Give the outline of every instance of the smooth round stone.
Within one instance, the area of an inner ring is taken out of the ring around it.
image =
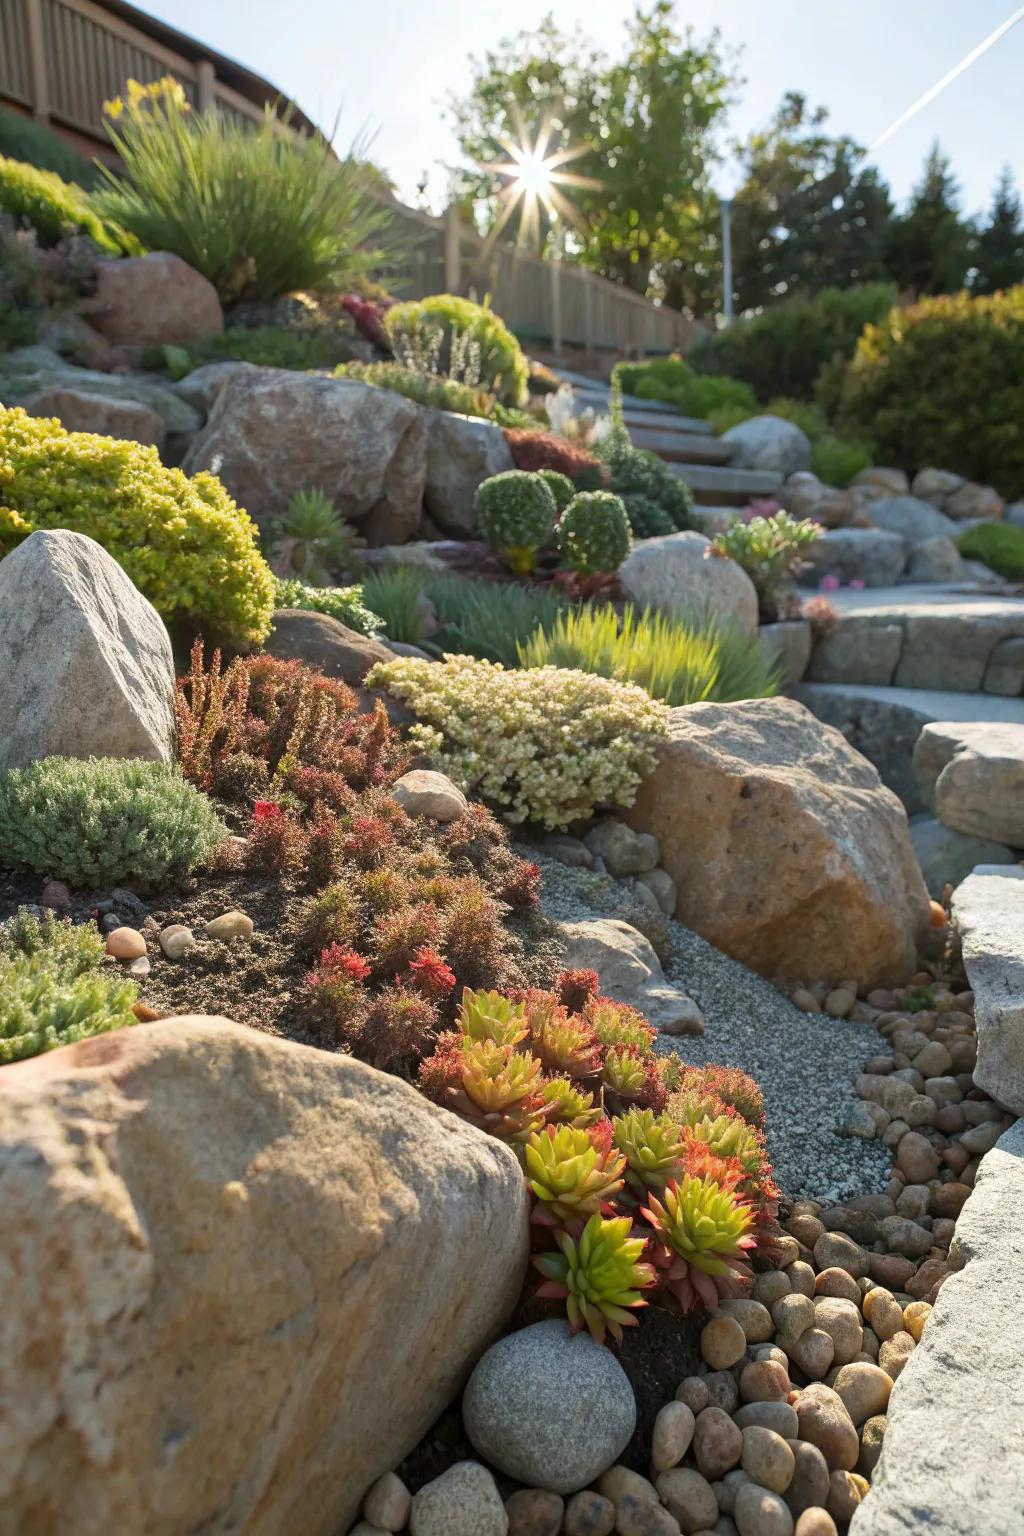
[[[755,1277],[752,1292],[753,1298],[773,1310],[776,1303],[791,1292],[791,1284],[787,1273],[781,1270],[769,1270]]]
[[[740,1360],[745,1353],[747,1341],[742,1327],[737,1319],[724,1312],[716,1312],[701,1331],[700,1346],[702,1357],[714,1371],[726,1370]]]
[[[629,1493],[645,1498],[657,1498],[657,1491],[653,1482],[624,1465],[616,1464],[603,1473],[597,1484],[598,1491],[615,1505]]]
[[[833,1341],[833,1365],[842,1365],[852,1360],[862,1347],[863,1325],[860,1310],[854,1301],[839,1297],[823,1296],[815,1301],[816,1326],[830,1335]]]
[[[861,1428],[861,1450],[858,1466],[859,1471],[870,1479],[881,1454],[887,1425],[887,1418],[883,1414],[869,1418]]]
[[[866,1481],[855,1473],[844,1470],[833,1470],[830,1476],[830,1486],[826,1509],[841,1526],[849,1523],[867,1491]]]
[[[115,927],[107,936],[105,947],[107,954],[122,962],[129,962],[147,956],[146,940],[140,931],[128,926]]]
[[[559,1536],[563,1526],[564,1502],[559,1495],[543,1489],[531,1488],[516,1491],[505,1501],[505,1508],[508,1519],[508,1536]]]
[[[834,1267],[819,1271],[815,1281],[815,1295],[849,1300],[857,1303],[860,1299],[859,1283],[846,1270]]]
[[[711,1406],[718,1407],[731,1414],[739,1404],[739,1392],[735,1374],[730,1370],[709,1372],[703,1379],[706,1385]]]
[[[632,1494],[625,1496],[618,1504],[616,1510],[616,1529],[620,1536],[679,1536],[681,1526],[664,1505],[657,1500],[646,1499]]]
[[[686,1404],[695,1416],[710,1404],[710,1394],[704,1378],[698,1377],[688,1377],[681,1382],[675,1394],[676,1399]]]
[[[792,1217],[788,1224],[788,1230],[804,1248],[813,1248],[815,1243],[825,1230],[824,1224],[815,1216],[809,1213],[804,1213]]]
[[[858,1433],[840,1397],[831,1389],[816,1381],[801,1393],[795,1404],[800,1426],[800,1438],[809,1441],[820,1449],[830,1470],[851,1470],[857,1463],[860,1446]]]
[[[574,1492],[592,1482],[615,1461],[630,1439],[636,1424],[636,1404],[631,1384],[612,1353],[585,1334],[571,1335],[567,1322],[551,1320],[532,1325],[497,1341],[479,1360],[464,1391],[462,1409],[464,1425],[472,1445],[488,1463],[523,1484],[562,1494]]]
[[[800,1515],[795,1527],[794,1536],[838,1536],[836,1525],[831,1515],[823,1508],[810,1508]]]
[[[409,1528],[412,1536],[507,1536],[508,1522],[505,1510],[493,1477],[487,1469],[476,1462],[464,1461],[455,1464],[440,1476],[422,1487],[413,1497]]]
[[[148,955],[143,955],[130,962],[128,966],[128,972],[133,978],[141,981],[149,975],[152,969],[151,962]]]
[[[250,939],[254,931],[254,921],[243,911],[233,908],[205,924],[205,937],[217,941],[229,941],[236,938]]]
[[[792,1292],[810,1297],[814,1295],[815,1272],[809,1263],[799,1258],[787,1267],[786,1273],[789,1278]],[[835,1234],[826,1234],[820,1241],[824,1241]]]
[[[880,1341],[884,1341],[903,1329],[903,1314],[898,1302],[889,1290],[883,1287],[874,1287],[863,1299],[863,1316]]]
[[[675,1400],[664,1405],[657,1414],[652,1433],[651,1465],[654,1473],[666,1470],[682,1461],[694,1437],[695,1425],[695,1415],[683,1401]]]
[[[733,1518],[740,1536],[793,1536],[794,1528],[793,1518],[784,1501],[779,1495],[753,1483],[748,1483],[737,1492]]]
[[[741,1465],[753,1482],[778,1494],[784,1493],[788,1487],[793,1475],[795,1464],[794,1454],[782,1436],[770,1429],[759,1426],[752,1426],[743,1430],[743,1448]]]
[[[930,1303],[923,1301],[916,1301],[904,1307],[903,1316],[903,1326],[906,1331],[916,1343],[920,1341],[923,1330],[932,1312],[932,1307]]]
[[[391,795],[410,817],[422,817],[444,823],[456,820],[466,812],[468,803],[465,796],[447,776],[437,771],[422,769],[414,769],[399,778],[391,787]]]
[[[907,1182],[916,1184],[927,1183],[938,1174],[938,1157],[935,1150],[927,1139],[917,1131],[910,1130],[901,1139],[897,1148],[896,1166],[905,1175]]]
[[[892,1387],[892,1380],[882,1368],[873,1364],[852,1362],[842,1366],[835,1377],[833,1389],[842,1400],[855,1426],[860,1427],[869,1417],[885,1413]]]
[[[846,1018],[852,1012],[857,1000],[855,991],[844,988],[837,988],[830,992],[825,999],[824,1008],[826,1013],[835,1018]]]
[[[818,1327],[805,1330],[788,1351],[792,1362],[811,1380],[819,1380],[826,1375],[833,1363],[834,1345],[831,1335]]]
[[[742,1326],[747,1344],[760,1344],[772,1340],[774,1331],[771,1313],[768,1308],[761,1303],[750,1298],[728,1299],[720,1304],[719,1311],[735,1318]]]
[[[787,1504],[795,1518],[805,1510],[815,1506],[824,1506],[829,1490],[829,1468],[824,1456],[818,1447],[805,1440],[792,1438],[787,1442],[794,1455],[794,1468],[792,1477],[785,1495]]]
[[[719,1408],[710,1405],[696,1419],[693,1437],[693,1454],[702,1475],[710,1480],[717,1480],[739,1463],[742,1453],[743,1441],[742,1432],[727,1413]]]
[[[401,1532],[408,1523],[411,1505],[411,1494],[401,1478],[392,1471],[384,1474],[376,1481],[365,1496],[363,1504],[363,1515],[370,1524],[388,1532]]]
[[[744,1402],[765,1402],[786,1400],[791,1388],[787,1370],[776,1360],[753,1361],[742,1368],[739,1385],[740,1395]]]
[[[585,1490],[577,1493],[569,1500],[564,1517],[564,1536],[613,1536],[616,1520],[615,1505],[611,1500],[592,1490]]]
[[[790,1293],[780,1298],[772,1308],[772,1317],[776,1330],[776,1340],[779,1346],[788,1352],[802,1334],[815,1325],[815,1315],[813,1299],[798,1293]]]
[[[656,1480],[657,1490],[662,1502],[678,1522],[681,1530],[687,1536],[713,1527],[718,1515],[717,1500],[708,1480],[697,1471],[687,1468],[677,1467],[660,1474]]]
[[[915,1347],[915,1340],[909,1332],[902,1331],[893,1335],[882,1343],[879,1353],[879,1365],[894,1381],[898,1378]]]
[[[721,1480],[714,1483],[713,1488],[719,1508],[722,1514],[729,1516],[733,1514],[736,1494],[741,1486],[750,1481],[746,1473],[739,1468],[731,1471]]]
[[[749,1427],[758,1426],[772,1430],[786,1439],[796,1438],[798,1434],[798,1420],[795,1410],[788,1401],[769,1401],[749,1403],[738,1409],[734,1416],[734,1422],[742,1431]]]
[[[196,948],[196,940],[190,928],[180,924],[172,924],[161,930],[159,937],[160,948],[168,959],[175,961],[182,959]]]
[[[855,1278],[869,1273],[869,1262],[867,1252],[858,1244],[841,1232],[825,1232],[814,1245],[814,1258],[819,1270],[836,1267],[842,1269]]]

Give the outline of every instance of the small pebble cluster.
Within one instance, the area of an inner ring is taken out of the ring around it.
[[[651,833],[638,833],[616,817],[597,821],[580,839],[566,834],[550,834],[543,839],[540,846],[548,857],[567,865],[610,876],[626,883],[641,906],[671,917],[676,911],[676,884],[660,863],[661,854],[658,839]]]
[[[112,958],[125,964],[130,973],[138,979],[149,974],[150,966],[145,932],[128,925],[120,925],[107,930],[106,951]],[[164,956],[170,961],[181,961],[197,947],[197,937],[187,925],[174,923],[159,927],[151,917],[144,926],[150,930]],[[254,932],[254,922],[243,910],[231,909],[203,924],[203,935],[210,940],[224,942],[239,938],[250,939]]]

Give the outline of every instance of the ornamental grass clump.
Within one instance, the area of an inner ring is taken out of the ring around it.
[[[0,1066],[132,1024],[138,987],[119,970],[104,964],[104,943],[93,925],[76,925],[45,912],[40,918],[24,908],[0,927]]]
[[[555,498],[549,486],[540,476],[517,470],[509,470],[483,481],[476,491],[474,504],[479,527],[485,538],[504,558],[513,572],[519,575],[527,575],[534,569],[539,551],[549,544],[554,534],[557,511]]]
[[[52,875],[82,889],[130,885],[153,889],[187,872],[211,854],[227,832],[209,800],[172,769],[161,764],[136,760],[48,757],[21,768],[0,772],[0,858],[7,868],[22,865],[38,873]]]
[[[597,491],[580,493],[571,500],[560,517],[557,528],[557,544],[564,561],[577,574],[583,577],[616,572],[629,552],[631,541],[630,526],[625,506],[619,497],[609,492]]]
[[[518,649],[520,664],[526,668],[556,667],[569,668],[641,686],[647,693],[671,706],[703,702],[728,702],[772,696],[778,691],[778,677],[755,637],[751,637],[734,628],[707,624],[691,624],[668,615],[625,606],[620,616],[611,605],[583,604],[564,608],[549,626],[537,629]]]
[[[410,657],[376,665],[366,679],[369,687],[382,687],[409,706],[418,719],[409,737],[467,792],[472,792],[514,824],[532,820],[550,830],[565,829],[573,820],[590,817],[598,807],[631,805],[641,781],[655,767],[658,745],[667,733],[667,710],[636,686],[554,667],[509,672],[498,664],[463,656],[447,656],[441,665]]]
[[[67,528],[96,540],[121,566],[166,621],[183,620],[203,624],[237,643],[259,642],[269,633],[274,603],[274,578],[259,550],[255,526],[214,475],[202,472],[189,479],[180,469],[164,467],[156,449],[132,441],[64,430],[58,419],[30,417],[23,409],[0,407],[0,558],[37,529]]]

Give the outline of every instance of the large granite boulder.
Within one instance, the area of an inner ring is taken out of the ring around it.
[[[170,641],[162,620],[118,564],[92,539],[66,529],[35,531],[0,562],[0,767],[22,766],[46,756],[141,758],[170,764],[175,761],[174,712],[175,672]]]
[[[758,620],[758,596],[750,577],[732,560],[709,555],[710,540],[696,532],[686,531],[636,542],[618,572],[621,591],[639,608],[650,607],[691,622],[708,621],[733,624],[750,635],[756,631]]]
[[[869,514],[875,526],[898,534],[910,547],[938,537],[953,539],[957,537],[957,525],[929,502],[909,495],[894,495],[872,500],[869,505]]]
[[[975,997],[978,1055],[974,1076],[977,1085],[1012,1112],[1024,1115],[1024,870],[1019,866],[981,865],[957,888],[952,901],[952,917],[960,937],[965,970]]]
[[[770,414],[753,416],[722,433],[722,441],[730,444],[733,450],[730,462],[732,467],[778,471],[787,476],[811,470],[811,442],[799,427],[786,419]]]
[[[869,587],[885,587],[893,585],[902,575],[907,559],[906,545],[899,535],[877,528],[845,527],[827,530],[802,551],[801,558],[804,564],[798,580],[802,586],[817,586],[824,576],[834,576],[845,586],[855,579]]]
[[[214,400],[206,426],[191,445],[182,468],[189,474],[214,468],[233,496],[259,521],[285,514],[295,493],[316,488],[332,499],[344,518],[357,522],[371,546],[403,542],[413,534],[421,520],[426,468],[427,438],[424,414],[416,404],[393,392],[360,382],[286,370],[261,368],[232,374]]]
[[[424,499],[426,511],[443,532],[455,536],[470,537],[476,528],[474,502],[475,492],[484,479],[513,468],[511,451],[500,428],[489,421],[439,410],[426,412],[428,435]]]
[[[935,808],[936,815],[947,826],[962,833],[1024,848],[1024,724],[1004,722],[959,720],[928,723],[922,731],[914,749],[914,767],[924,802]]]
[[[169,382],[154,374],[136,371],[115,373],[75,366],[43,344],[0,353],[0,400],[7,405],[25,405],[54,390],[99,396],[108,400],[146,406],[160,417],[165,432],[160,452],[167,462],[176,461],[188,439],[201,425],[202,416]],[[46,414],[34,406],[35,414]]]
[[[953,830],[934,817],[923,815],[910,819],[911,841],[929,893],[938,900],[946,885],[957,886],[979,865],[1014,865],[1017,861],[1014,851],[1002,844],[988,839],[969,836]]]
[[[83,308],[95,329],[111,343],[144,346],[185,343],[223,332],[224,320],[217,292],[212,283],[175,254],[156,251],[143,256],[99,262],[96,289]]]
[[[850,978],[866,985],[906,980],[915,969],[915,939],[928,923],[928,899],[909,840],[905,811],[874,770],[842,737],[793,700],[778,698],[733,704],[701,704],[671,711],[670,734],[654,774],[643,784],[626,820],[658,837],[663,866],[677,882],[679,920],[726,953],[768,976]]]
[[[896,1381],[888,1406],[884,1449],[869,1493],[853,1514],[849,1536],[907,1536],[911,1532],[940,1536],[1017,1536],[1024,1527],[1024,1437],[1024,1330],[1021,1318],[1019,1278],[1024,1271],[1024,1121],[1017,1121],[982,1160],[973,1192],[960,1213],[950,1257],[959,1268],[943,1283],[921,1339]]]
[[[46,418],[57,418],[67,431],[92,433],[129,440],[162,448],[166,434],[164,421],[154,409],[140,401],[121,400],[89,391],[57,386],[42,390],[26,399],[25,408],[31,416]]]
[[[452,1397],[515,1303],[527,1257],[527,1194],[519,1165],[507,1147],[429,1103],[408,1085],[347,1057],[299,1046],[217,1019],[190,1017],[139,1026],[4,1068],[0,1075],[0,1180],[3,1190],[4,1371],[0,1377],[0,1530],[177,1536],[186,1531],[245,1531],[248,1536],[333,1536],[348,1529],[369,1486],[409,1451]]]

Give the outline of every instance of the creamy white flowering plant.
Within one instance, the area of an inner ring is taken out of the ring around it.
[[[630,805],[641,782],[655,767],[658,744],[667,733],[668,709],[637,686],[551,665],[529,670],[507,670],[499,664],[462,655],[449,655],[440,663],[407,657],[376,665],[366,679],[367,686],[381,687],[406,704],[418,718],[409,737],[464,790],[473,793],[514,824],[529,820],[551,830],[563,829],[576,819],[590,817],[598,807]]]

